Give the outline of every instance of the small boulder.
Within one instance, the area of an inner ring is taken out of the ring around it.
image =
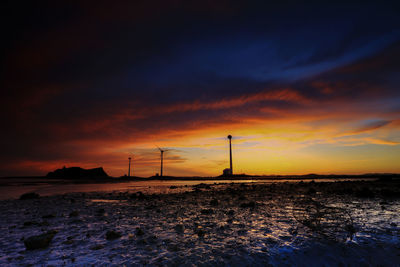
[[[69,217],[75,217],[79,216],[79,212],[77,211],[72,211],[69,215]]]
[[[136,236],[143,236],[144,234],[144,232],[141,228],[137,227],[135,231]]]
[[[179,224],[174,227],[174,228],[176,232],[180,234],[184,233],[184,226],[181,224]]]
[[[114,240],[120,238],[122,236],[120,232],[116,232],[116,231],[111,230],[107,232],[106,235],[106,239],[109,240]]]
[[[51,219],[57,217],[53,214],[48,214],[41,217],[44,219]]]
[[[252,202],[243,203],[239,206],[242,208],[255,208],[256,205],[254,201],[250,201]]]
[[[218,206],[219,202],[217,199],[213,199],[210,201],[210,205],[213,206]]]
[[[104,245],[100,244],[93,246],[89,249],[94,250],[99,250],[104,248]]]
[[[213,210],[211,209],[202,209],[201,212],[201,214],[205,215],[209,215],[213,213]]]
[[[312,187],[310,187],[307,192],[308,195],[311,195],[316,194],[316,190]]]
[[[51,241],[57,232],[58,231],[50,231],[48,232],[40,235],[34,236],[32,236],[24,240],[24,243],[27,250],[32,250],[36,249],[47,248],[49,245]]]
[[[104,208],[101,208],[97,210],[96,213],[98,216],[102,216],[103,215],[106,213]]]
[[[205,232],[203,230],[199,229],[196,231],[196,235],[197,233],[198,237],[203,238],[205,236]]]
[[[25,221],[23,225],[24,227],[35,226],[40,226],[40,223],[39,223],[35,221],[27,221],[26,222]]]
[[[370,189],[367,187],[363,187],[362,189],[356,192],[356,196],[360,198],[374,198],[375,196],[374,192]]]

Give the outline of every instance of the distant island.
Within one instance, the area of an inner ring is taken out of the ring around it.
[[[53,178],[74,179],[80,179],[85,178],[83,179],[94,178],[109,178],[110,176],[106,173],[102,167],[95,168],[89,169],[84,169],[80,167],[68,167],[70,168],[63,167],[47,174],[46,177]]]

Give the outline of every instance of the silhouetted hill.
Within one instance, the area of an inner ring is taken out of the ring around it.
[[[102,167],[90,169],[85,169],[78,167],[68,167],[70,168],[63,167],[65,168],[58,169],[54,171],[47,174],[47,177],[56,178],[74,179],[85,178],[107,178],[109,177]]]

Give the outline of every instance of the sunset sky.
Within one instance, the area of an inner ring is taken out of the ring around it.
[[[16,1],[3,7],[2,24],[3,48],[1,79],[0,176],[41,175],[64,166],[103,167],[108,174],[118,176],[127,174],[129,156],[133,156],[133,174],[146,177],[159,172],[159,153],[156,146],[170,150],[165,155],[164,175],[209,176],[221,175],[223,169],[229,167],[228,134],[232,135],[234,172],[252,174],[344,174],[400,172],[400,8],[388,2],[355,4],[268,4],[264,1],[129,1],[122,5],[117,1],[60,1],[26,2]]]

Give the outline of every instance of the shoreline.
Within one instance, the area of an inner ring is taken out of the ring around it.
[[[400,208],[400,181],[348,181],[344,182],[307,182],[262,184],[242,183],[202,184],[175,188],[166,194],[147,194],[140,192],[107,192],[74,193],[40,197],[36,199],[1,201],[0,227],[4,234],[0,238],[0,265],[7,266],[32,264],[77,265],[105,264],[110,265],[186,265],[194,263],[200,265],[238,266],[243,264],[254,265],[298,265],[303,266],[325,264],[327,259],[334,265],[360,265],[364,264],[388,266],[400,263],[398,251],[400,247],[400,218],[398,212]],[[28,237],[51,232],[54,237],[45,249],[27,250],[23,243]],[[316,207],[320,212],[314,213]]]

